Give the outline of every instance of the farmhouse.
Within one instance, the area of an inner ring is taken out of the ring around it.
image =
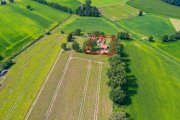
[[[109,46],[105,44],[105,42],[104,38],[99,38],[97,41],[97,43],[100,47],[100,54],[108,54],[109,52]]]

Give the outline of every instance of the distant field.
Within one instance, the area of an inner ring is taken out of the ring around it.
[[[29,117],[30,120],[39,119],[83,119],[93,119],[97,117],[97,119],[107,119],[111,113],[112,106],[108,96],[108,88],[106,84],[107,80],[106,71],[107,73],[107,65],[105,64],[102,65],[98,62],[107,62],[107,58],[100,56],[93,56],[71,52],[64,52],[60,57],[47,82],[34,107]],[[67,114],[67,112],[70,113],[72,114]],[[46,99],[46,101],[43,100]],[[56,90],[56,95],[55,93]]]
[[[53,63],[61,49],[60,45],[64,42],[64,37],[59,33],[55,33],[50,36],[42,41],[38,42],[34,46],[23,53],[15,60],[16,64],[10,69],[6,77],[2,80],[1,79],[0,94],[0,120],[7,119],[20,120],[24,119],[32,103],[49,71]]]
[[[151,35],[155,37],[162,37],[164,35],[169,34],[167,35],[172,34],[176,33],[175,32],[175,30],[173,26],[169,20],[169,19],[158,16],[146,14],[145,16],[140,17],[136,17],[129,19],[125,20],[121,20],[117,22],[120,25],[127,30],[141,37],[147,37],[145,36],[149,37]]]
[[[69,16],[69,15],[63,12],[54,9],[44,5],[31,1],[27,0],[29,1],[22,1],[17,3],[9,4],[2,6],[0,6],[0,12],[4,14],[0,14],[0,18],[1,22],[0,27],[0,52],[4,57],[8,57],[20,50],[21,48],[34,40],[45,32],[49,29],[56,25],[59,22],[63,20]],[[31,11],[27,9],[26,8],[27,5],[31,5],[33,9],[32,11]]]
[[[100,8],[101,13],[106,17],[114,21],[117,20],[124,19],[136,16],[138,16],[138,12],[140,11],[124,3],[120,3],[122,4],[112,6],[108,6]]]
[[[180,14],[178,14],[178,11],[180,11],[180,7],[172,5],[169,4],[164,2],[161,0],[129,0],[127,3],[127,4],[132,6],[136,8],[144,11],[147,12],[158,14],[167,16],[171,17],[175,17],[180,18]]]
[[[120,29],[115,26],[114,24],[103,18],[99,18],[87,17],[78,17],[78,16],[66,22],[66,24],[65,24],[61,27],[61,31],[62,30],[66,32],[71,32],[77,29],[81,29],[84,32],[88,32],[99,31],[104,32],[108,35],[117,34],[117,33]]]
[[[66,6],[74,10],[76,10],[81,4],[82,3],[78,0],[47,0],[48,2],[52,2],[59,3],[61,5]]]
[[[165,44],[159,43],[155,44],[155,46],[156,46],[169,54],[173,56],[180,61],[180,46],[179,48],[180,44],[180,41],[175,41],[177,42],[163,43]]]
[[[126,2],[128,0],[91,0],[92,2],[93,7],[94,6],[101,7],[107,6],[116,5],[123,2]]]
[[[176,31],[180,31],[180,20],[178,19],[170,19],[176,30]]]
[[[179,62],[165,54],[161,53],[159,50],[148,46],[140,41],[135,41],[133,42],[123,42],[126,51],[129,55],[131,61],[130,64],[131,71],[134,76],[135,74],[136,81],[138,85],[137,88],[137,94],[135,94],[132,98],[132,103],[127,109],[130,113],[132,117],[133,118],[139,120],[179,120],[180,116],[180,110],[179,112],[180,106],[179,100],[180,98],[180,93],[177,91],[180,91],[180,84],[179,80],[180,76],[180,66]],[[167,48],[173,52],[177,52],[178,49],[172,48]]]

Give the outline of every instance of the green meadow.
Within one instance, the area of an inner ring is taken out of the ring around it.
[[[29,43],[30,43],[41,35],[48,30],[59,23],[61,21],[68,17],[69,15],[63,12],[54,9],[44,5],[42,5],[32,1],[23,1],[12,4],[10,3],[6,5],[2,6],[0,6],[0,12],[4,14],[0,14],[1,23],[0,26],[0,54],[2,54],[5,58],[11,56]],[[32,6],[33,10],[30,10],[26,9],[27,4]]]
[[[126,2],[128,0],[92,0],[92,4],[95,6],[99,7],[110,6],[119,4],[123,2]]]
[[[176,33],[175,32],[175,30],[172,24],[169,20],[169,19],[159,16],[148,14],[145,15],[140,17],[136,17],[124,20],[117,21],[118,24],[122,27],[128,31],[129,31],[134,34],[135,34],[140,37],[148,37],[152,35],[152,36],[160,38],[164,35],[169,34],[167,35]]]
[[[164,2],[161,0],[129,0],[127,3],[127,4],[132,6],[145,12],[154,13],[159,15],[163,15],[171,17],[175,17],[180,18],[180,14],[178,14],[178,11],[180,11],[180,7],[172,5],[169,4]]]
[[[77,29],[81,29],[82,31],[87,33],[88,32],[92,32],[97,31],[104,32],[108,35],[117,34],[117,33],[120,29],[115,25],[107,20],[103,18],[102,18],[84,17],[75,16],[75,17],[65,23],[61,28],[62,31],[68,32],[72,32]]]
[[[124,108],[131,113],[133,119],[142,120],[178,120],[180,117],[180,102],[179,104],[180,95],[178,91],[180,91],[180,84],[179,80],[180,76],[179,72],[180,70],[180,66],[179,62],[174,59],[170,58],[165,54],[163,54],[157,50],[153,48],[148,46],[142,42],[140,41],[135,41],[131,42],[123,42],[125,49],[125,50],[128,54],[130,59],[130,62],[131,74],[135,76],[133,80],[135,84],[132,83],[132,88],[129,88],[135,93],[132,93],[132,101],[131,105],[127,108]],[[173,53],[173,51],[175,49],[171,49]]]

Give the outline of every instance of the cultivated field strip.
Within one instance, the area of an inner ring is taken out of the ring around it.
[[[132,7],[127,5],[124,3],[123,3],[119,5],[109,6],[99,8],[102,14],[106,17],[112,20],[112,21],[121,20],[119,19],[124,19],[136,16],[138,15],[138,10]]]
[[[42,67],[50,54],[52,50],[56,44],[55,41],[50,47],[46,54],[42,58],[40,61],[40,63],[38,69],[36,70],[34,75],[30,77],[30,78],[27,82],[26,81],[24,85],[21,89],[17,90],[22,92],[18,92],[21,93],[14,98],[14,95],[13,97],[12,95],[13,99],[17,99],[11,104],[11,108],[7,111],[9,111],[5,118],[5,120],[8,120],[11,116],[14,110],[16,109],[17,105],[19,102],[24,96],[32,83],[36,78],[42,69]],[[8,103],[8,98],[7,101],[8,106],[10,106]]]
[[[52,110],[52,108],[56,99],[58,92],[61,86],[63,79],[64,81],[64,77],[65,75],[71,60],[71,56],[70,56],[67,62],[63,72],[61,78],[58,83],[54,93],[52,99],[50,103],[47,111],[45,115],[45,119],[43,120],[48,120],[50,114]]]
[[[64,79],[59,90],[51,111],[51,113],[48,120],[55,119],[65,119],[67,120],[78,119],[78,114],[80,109],[81,101],[83,97],[83,92],[84,86],[86,82],[87,72],[89,63],[85,61],[81,61],[73,59],[72,59],[70,63],[66,73],[64,77]]]
[[[84,87],[83,94],[83,98],[82,98],[79,112],[78,120],[83,120],[82,117],[84,109],[84,105],[86,98],[88,88],[89,80],[91,69],[91,61],[89,61],[88,71],[87,72],[86,81]]]
[[[9,89],[8,92],[7,91],[1,100],[0,98],[0,109],[4,103],[5,102],[6,102],[7,97],[11,94],[12,94],[14,89],[16,89],[14,88],[20,84],[17,83],[21,82],[20,80],[23,75],[23,74],[30,65],[31,61],[32,63],[33,58],[37,56],[40,51],[43,51],[48,48],[43,47],[45,46],[39,46],[41,47],[37,47],[39,48],[32,51],[34,52],[31,51],[32,53],[26,55],[26,57],[25,57],[23,62],[21,61],[22,62],[22,66],[19,66],[15,69],[17,70],[17,74],[16,76],[12,76],[8,75],[4,81],[6,82],[2,85],[6,85],[8,83],[5,83],[10,81],[8,80],[14,80],[14,82],[12,82],[12,84]],[[3,88],[2,90],[4,90]]]
[[[96,108],[96,104],[97,106],[96,101],[97,95],[98,83],[99,77],[101,73],[99,75],[99,69],[100,65],[101,64],[92,62],[91,73],[90,72],[89,83],[87,89],[86,97],[84,102],[84,106],[82,112],[82,116],[81,120],[92,120],[94,119],[94,115],[97,109]]]

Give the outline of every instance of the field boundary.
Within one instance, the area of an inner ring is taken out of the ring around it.
[[[57,63],[61,55],[64,50],[61,50],[53,65],[46,78],[38,93],[36,97],[29,110],[27,114],[26,115],[25,120],[28,120],[29,116],[30,116],[32,111],[34,109],[34,105],[35,107],[37,100],[38,102],[39,97],[41,94],[49,78],[52,73],[52,72],[55,67],[55,66]]]

